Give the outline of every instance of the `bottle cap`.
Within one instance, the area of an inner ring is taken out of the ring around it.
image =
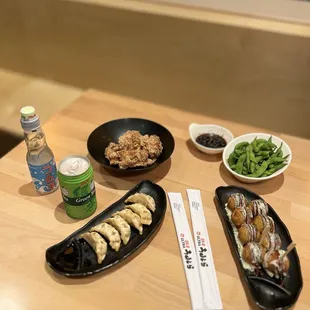
[[[34,107],[30,106],[27,106],[23,107],[20,111],[22,119],[23,118],[28,119],[36,116],[36,112]]]
[[[21,125],[24,130],[24,131],[28,132],[30,131],[34,131],[40,127],[40,121],[38,115],[37,115],[34,107],[30,106],[25,106],[20,110],[21,116]]]

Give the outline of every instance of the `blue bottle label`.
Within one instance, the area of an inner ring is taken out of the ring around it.
[[[48,193],[54,191],[58,186],[57,170],[55,161],[53,158],[52,160],[45,164],[41,165],[34,165],[28,164],[31,176],[35,187],[38,192],[43,193]]]

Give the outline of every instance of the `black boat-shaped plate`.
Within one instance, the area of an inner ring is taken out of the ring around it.
[[[249,201],[256,199],[262,199],[260,196],[244,188],[233,186],[229,186],[225,187],[218,187],[216,190],[217,208],[224,228],[229,237],[236,260],[238,263],[239,270],[243,276],[244,280],[248,287],[249,291],[257,306],[262,309],[286,309],[292,307],[297,300],[302,289],[303,283],[300,263],[296,248],[287,255],[290,261],[290,267],[288,272],[288,276],[281,281],[274,278],[269,277],[264,271],[260,271],[258,275],[254,275],[244,268],[240,257],[234,235],[232,226],[225,210],[225,205],[232,194],[237,193],[242,193],[246,198]],[[268,215],[272,217],[274,221],[276,229],[276,233],[278,233],[282,241],[282,248],[286,249],[288,245],[292,242],[288,229],[271,206],[268,203],[269,209]]]
[[[46,250],[46,260],[49,266],[56,272],[69,277],[79,277],[88,276],[105,270],[122,261],[133,253],[147,241],[157,229],[163,221],[166,209],[166,196],[164,191],[160,186],[149,181],[143,181],[129,191],[126,195],[106,209],[90,221],[84,226],[73,233],[64,240]],[[105,258],[101,264],[98,264],[96,254],[84,239],[79,238],[80,235],[109,217],[114,213],[124,208],[126,198],[136,193],[143,193],[149,195],[154,198],[156,205],[156,209],[154,213],[152,211],[152,222],[150,226],[143,225],[143,234],[140,236],[138,232],[131,228],[131,236],[127,245],[122,245],[117,253],[109,247]]]

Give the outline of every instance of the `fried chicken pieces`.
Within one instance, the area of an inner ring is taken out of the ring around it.
[[[145,167],[150,165],[154,163],[162,152],[163,148],[162,144],[158,136],[154,135],[142,135],[137,131],[131,130],[119,137],[118,143],[111,142],[105,150],[105,157],[109,160],[111,165],[118,165],[120,169],[125,169],[135,167]]]

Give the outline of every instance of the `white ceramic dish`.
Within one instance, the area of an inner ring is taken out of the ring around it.
[[[252,142],[256,137],[258,138],[269,139],[270,134],[262,133],[249,133],[251,134],[246,134],[238,137],[231,141],[226,147],[223,153],[223,162],[227,170],[235,176],[239,180],[245,183],[255,183],[271,179],[279,175],[285,171],[291,163],[292,157],[292,153],[290,148],[286,142],[276,136],[272,135],[272,141],[275,145],[280,146],[281,142],[283,143],[282,149],[284,157],[285,155],[290,154],[287,165],[270,176],[266,177],[254,178],[240,175],[234,171],[230,168],[227,160],[230,154],[233,152],[236,145],[241,142]]]
[[[201,134],[211,133],[216,134],[222,136],[226,141],[228,145],[231,141],[232,141],[234,137],[231,132],[227,129],[223,127],[216,125],[210,124],[202,125],[194,123],[192,123],[189,127],[189,133],[192,141],[197,148],[200,151],[210,155],[222,153],[224,149],[225,148],[209,148],[201,145],[196,142],[196,138]]]

